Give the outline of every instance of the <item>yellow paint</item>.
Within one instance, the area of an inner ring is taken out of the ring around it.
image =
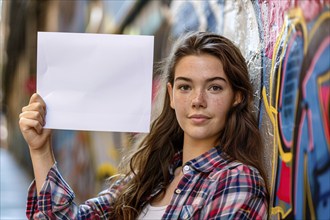
[[[291,213],[292,209],[291,208],[287,210],[289,211],[285,212],[284,211],[282,208],[283,207],[275,206],[277,207],[272,207],[271,211],[271,215],[274,215],[279,213],[282,217],[282,218],[286,218],[289,213]]]

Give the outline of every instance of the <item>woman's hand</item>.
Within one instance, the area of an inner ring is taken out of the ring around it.
[[[34,173],[36,184],[38,195],[43,185],[49,171],[55,162],[50,139],[51,133],[51,129],[44,129],[43,126],[45,125],[46,105],[42,98],[37,94],[33,94],[31,97],[28,105],[22,108],[22,112],[19,117],[19,125],[22,133],[25,139],[29,146],[30,150],[30,154],[33,166]]]
[[[50,139],[51,129],[44,129],[43,126],[45,125],[46,105],[41,96],[35,93],[31,97],[28,105],[22,108],[22,112],[19,116],[19,123],[20,129],[25,139],[29,146],[31,151],[43,153],[46,149],[48,144],[50,144]]]

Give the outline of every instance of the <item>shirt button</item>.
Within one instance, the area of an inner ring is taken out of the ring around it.
[[[176,194],[180,194],[181,192],[181,190],[177,188],[175,191]]]
[[[184,213],[183,217],[182,215],[183,219],[188,219],[188,213]]]
[[[186,164],[183,168],[184,175],[185,174],[190,170],[190,167],[187,165]]]

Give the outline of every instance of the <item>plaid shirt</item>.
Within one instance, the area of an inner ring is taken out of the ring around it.
[[[207,220],[214,219],[267,219],[268,207],[265,185],[264,181],[255,167],[248,166],[234,160],[226,160],[223,153],[217,148],[212,148],[211,150],[196,158],[184,164],[183,169],[184,176],[180,181],[175,191],[171,201],[166,210],[163,219],[203,219]],[[32,183],[29,189],[26,212],[28,219],[115,219],[112,215],[113,211],[113,203],[127,180],[114,182],[108,189],[100,193],[98,197],[88,200],[83,204],[78,206],[73,202],[74,194],[72,190],[62,178],[55,164],[50,170],[39,195],[36,195],[36,191],[35,182]],[[182,156],[180,152],[175,157],[175,162],[170,168],[171,175],[176,167],[180,165]],[[159,191],[159,189],[155,189],[155,192]],[[156,196],[156,192],[152,195]]]

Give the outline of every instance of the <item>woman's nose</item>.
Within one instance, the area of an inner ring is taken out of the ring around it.
[[[205,108],[206,106],[206,104],[205,95],[203,91],[196,91],[193,95],[192,103],[192,107],[197,108]]]

